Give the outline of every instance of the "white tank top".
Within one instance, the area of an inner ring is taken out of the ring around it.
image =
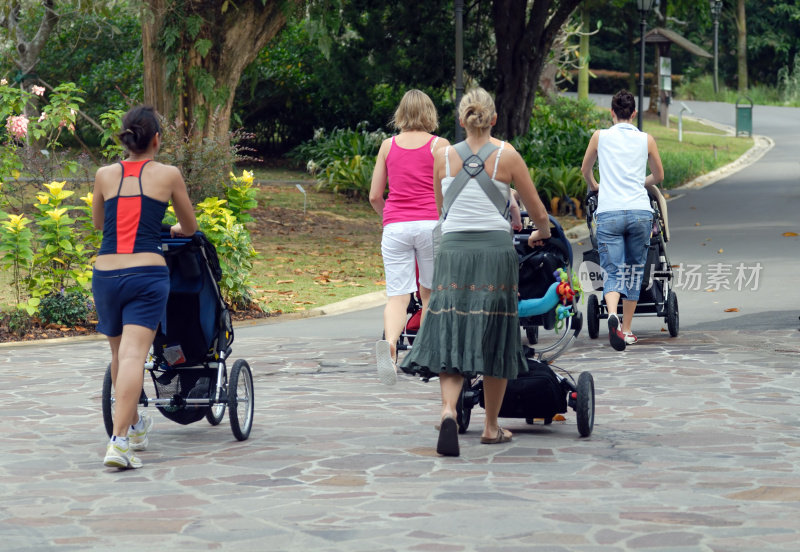
[[[648,156],[648,135],[629,123],[619,123],[608,129],[599,131],[598,154],[600,176],[597,213],[609,211],[632,210],[643,210],[653,212],[644,186],[646,175]]]
[[[453,203],[441,228],[443,233],[466,231],[480,231],[499,230],[510,232],[510,222],[502,217],[494,203],[488,197],[478,182],[474,178],[470,178]],[[510,194],[509,185],[495,179],[500,157],[506,142],[503,142],[497,152],[491,175],[494,184],[507,200]],[[450,175],[449,150],[451,146],[447,146],[445,151],[446,163],[445,177],[441,181],[443,195],[455,178]],[[490,166],[485,168],[487,174]]]

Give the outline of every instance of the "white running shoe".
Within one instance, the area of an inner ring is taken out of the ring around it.
[[[121,469],[127,469],[140,468],[143,464],[134,454],[129,445],[121,446],[119,441],[113,441],[108,443],[106,455],[104,459],[104,466],[111,467],[115,467]]]
[[[141,413],[140,415],[142,422],[142,428],[138,430],[130,429],[128,435],[131,449],[137,451],[141,451],[146,449],[149,442],[148,435],[154,424],[153,419],[145,413]]]
[[[397,381],[396,367],[392,359],[391,352],[391,347],[389,342],[385,340],[380,340],[376,342],[377,371],[380,382],[386,385],[394,385]]]
[[[632,332],[628,332],[630,333],[624,333],[624,337],[626,345],[636,344],[638,341],[638,337]]]

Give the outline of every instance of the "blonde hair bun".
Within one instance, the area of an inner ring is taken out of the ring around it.
[[[459,118],[467,131],[481,131],[489,128],[496,113],[494,101],[487,91],[482,88],[475,88],[466,93],[462,98],[458,110]]]

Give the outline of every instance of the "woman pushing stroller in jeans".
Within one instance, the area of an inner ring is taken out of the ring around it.
[[[630,92],[623,90],[612,97],[611,113],[614,124],[610,129],[595,131],[586,150],[581,170],[589,188],[598,192],[598,205],[596,213],[598,250],[601,265],[607,277],[603,285],[608,314],[609,341],[614,350],[621,351],[638,340],[631,327],[633,317],[639,297],[653,222],[653,212],[645,185],[658,185],[664,178],[663,168],[654,137],[638,130],[632,123],[636,110],[635,100]],[[617,313],[618,303],[622,296],[623,317],[621,325]],[[596,181],[593,170],[596,161],[599,161],[600,183]],[[648,165],[652,174],[645,175]]]

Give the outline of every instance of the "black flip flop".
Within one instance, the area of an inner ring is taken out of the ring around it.
[[[437,453],[444,456],[452,456],[457,457],[460,453],[458,441],[458,426],[456,420],[451,417],[442,418],[437,447]]]

